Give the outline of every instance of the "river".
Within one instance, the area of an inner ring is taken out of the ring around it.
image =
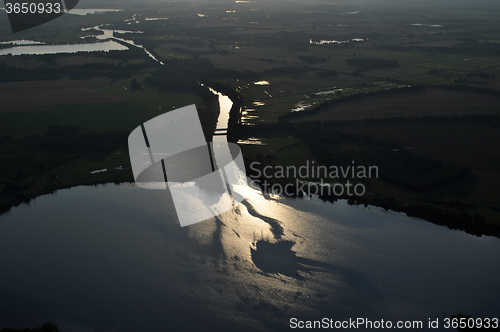
[[[250,188],[246,194],[247,200],[219,217],[184,228],[179,227],[172,200],[168,192],[141,189],[132,184],[91,186],[82,186],[39,197],[0,216],[0,323],[5,326],[38,326],[47,321],[53,321],[64,331],[288,331],[291,317],[306,320],[326,317],[337,320],[362,317],[373,320],[421,320],[426,327],[428,320],[462,312],[477,317],[495,317],[500,307],[500,239],[488,237],[480,238],[374,207],[349,206],[345,201],[326,203],[316,198],[302,199],[270,197]],[[284,229],[280,240],[269,226],[278,221]],[[219,95],[222,104],[230,105],[223,95]]]

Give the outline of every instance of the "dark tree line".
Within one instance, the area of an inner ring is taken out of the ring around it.
[[[120,79],[129,78],[136,74],[143,72],[152,66],[150,63],[129,64],[125,65],[121,63],[117,64],[99,63],[90,63],[79,65],[72,65],[55,68],[41,65],[37,68],[19,68],[7,65],[3,61],[0,65],[0,82],[30,81],[35,80],[50,80],[61,79],[68,76],[74,79],[87,78],[99,76],[107,77],[113,79]]]
[[[435,189],[471,174],[470,168],[451,165],[426,157],[414,155],[404,150],[403,146],[390,142],[380,141],[368,136],[360,136],[333,130],[331,124],[319,122],[283,123],[277,123],[254,126],[238,126],[238,132],[242,137],[249,136],[259,132],[266,132],[273,133],[286,131],[304,139],[314,157],[325,165],[341,166],[345,167],[350,166],[353,160],[359,165],[369,166],[373,165],[379,167],[379,178],[408,189],[423,191]],[[352,146],[352,149],[343,149],[338,146]]]
[[[399,66],[398,62],[393,60],[374,59],[364,58],[354,58],[350,59],[345,60],[349,65],[357,67],[360,67],[366,70],[367,69],[385,68],[388,67],[395,67]]]
[[[0,65],[0,82],[30,81],[33,80],[43,80],[60,79],[64,76],[64,71],[60,68],[49,68],[42,66],[32,69],[23,68],[19,68],[12,66],[6,65],[3,61]]]
[[[455,122],[480,122],[495,127],[500,127],[500,115],[496,114],[466,114],[464,115],[443,115],[402,117],[380,118],[363,119],[363,124],[397,124],[406,122],[419,123],[442,122],[446,123]],[[323,124],[327,126],[335,126],[359,123],[359,120],[331,120],[329,121],[323,121]]]
[[[309,55],[301,55],[296,57],[299,59],[310,64],[315,64],[324,63],[328,61],[326,57],[320,57]]]
[[[481,87],[473,86],[466,84],[443,84],[441,85],[429,85],[429,87],[435,88],[439,88],[449,90],[463,92],[470,92],[489,95],[500,96],[500,90],[497,89]]]
[[[338,71],[334,70],[323,69],[318,71],[317,70],[316,74],[318,77],[323,78],[330,77],[334,77],[338,75]]]
[[[482,235],[500,237],[500,226],[497,224],[489,224],[485,222],[485,218],[475,213],[471,215],[463,206],[457,210],[452,210],[442,206],[421,203],[411,204],[398,204],[395,199],[390,197],[374,197],[369,199],[365,196],[361,197],[344,197],[320,196],[323,200],[332,202],[342,198],[348,199],[348,203],[352,205],[374,205],[389,210],[406,213],[408,216],[425,220],[438,225],[447,227],[447,229],[464,231],[469,234],[481,237]]]
[[[387,50],[392,51],[413,51],[431,53],[449,54],[458,55],[500,55],[500,45],[496,43],[482,42],[468,42],[456,45],[452,47],[440,47],[420,46],[414,45],[410,46],[388,45],[376,45],[375,48]]]
[[[72,127],[50,126],[47,131],[42,137],[32,139],[39,140],[40,148],[46,148],[52,150],[67,150],[71,152],[108,152],[124,142],[129,133],[125,132],[116,132],[92,133],[82,134],[79,127]]]
[[[354,159],[357,165],[375,165],[379,167],[380,178],[411,189],[424,190],[434,189],[439,186],[453,181],[470,173],[470,169],[447,165],[432,159],[412,155],[403,151],[393,151],[396,146],[392,143],[379,141],[367,136],[362,137],[331,131],[327,125],[318,122],[294,124],[277,123],[268,125],[246,126],[240,126],[239,133],[241,137],[255,136],[265,132],[275,133],[283,131],[297,135],[307,143],[313,155],[325,165],[349,166]],[[486,235],[500,237],[500,226],[496,224],[487,224],[484,217],[467,211],[477,209],[472,205],[462,204],[458,201],[452,204],[448,202],[419,202],[412,204],[400,204],[392,197],[364,196],[360,197],[347,195],[339,196],[332,192],[323,192],[320,198],[326,201],[334,202],[340,199],[347,199],[350,205],[374,205],[389,210],[404,212],[409,216],[423,219],[436,224],[444,226],[454,230],[461,230],[477,236]],[[335,150],[330,147],[343,144],[358,147],[356,151]],[[268,162],[266,158],[261,158],[262,168]],[[300,197],[305,194],[299,192],[296,196]],[[247,167],[251,161],[245,160]],[[296,188],[290,192],[297,193]]]
[[[78,127],[69,127],[51,126],[43,136],[28,136],[18,139],[10,137],[0,137],[0,154],[3,158],[0,164],[0,214],[14,206],[27,201],[41,194],[49,193],[63,186],[62,182],[54,174],[43,184],[43,188],[33,188],[34,184],[42,177],[46,177],[48,171],[59,166],[86,156],[96,156],[103,153],[107,153],[119,147],[124,147],[129,132],[120,132],[88,133],[82,133]]]
[[[42,326],[35,328],[26,328],[22,329],[18,328],[4,328],[0,330],[0,332],[59,332],[58,328],[55,324],[51,322],[47,322]]]
[[[292,131],[308,141],[310,150],[315,157],[326,165],[349,165],[353,159],[360,165],[376,165],[380,171],[380,178],[408,189],[419,190],[428,190],[437,188],[471,174],[470,169],[445,164],[439,161],[425,157],[414,155],[398,147],[393,143],[379,141],[367,136],[361,137],[335,131],[327,124],[319,123],[313,123],[306,125],[302,123]],[[343,143],[358,146],[356,151],[335,148],[337,145]]]
[[[290,65],[291,66],[286,66],[273,68],[265,70],[262,72],[263,76],[287,77],[297,77],[314,69],[308,66]]]
[[[308,51],[309,45],[309,35],[304,32],[294,32],[278,31],[280,32],[269,34],[253,34],[248,37],[247,43],[253,46],[268,47],[281,47],[285,48],[289,51],[294,52],[299,52]]]
[[[242,71],[227,69],[222,69],[216,68],[210,60],[201,58],[194,58],[192,59],[174,59],[166,60],[163,66],[153,72],[145,79],[145,83],[162,90],[187,91],[191,91],[196,90],[200,82],[204,82],[211,81],[215,78],[220,79],[232,79],[236,78],[243,79],[256,79],[260,77],[257,73],[249,71]]]

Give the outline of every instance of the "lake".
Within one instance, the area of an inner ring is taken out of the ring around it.
[[[114,41],[108,41],[91,43],[72,44],[50,45],[37,45],[17,46],[9,48],[0,49],[0,55],[34,55],[51,54],[66,53],[89,52],[119,50],[128,50],[128,48]]]
[[[42,42],[23,40],[0,42],[0,44],[6,44],[21,45],[8,48],[0,49],[0,55],[31,55],[54,54],[66,53],[89,52],[103,51],[108,52],[114,50],[118,50],[122,51],[130,49],[114,40],[120,41],[129,45],[143,49],[146,54],[161,65],[164,65],[155,56],[141,45],[136,44],[133,40],[128,40],[121,38],[115,37],[114,34],[125,34],[144,33],[141,31],[134,31],[120,30],[104,29],[99,26],[93,26],[95,27],[83,28],[80,30],[84,31],[97,30],[103,33],[100,35],[89,35],[81,38],[94,37],[100,42],[73,44],[51,45],[46,45]]]
[[[140,189],[133,184],[82,186],[58,191],[14,208],[0,216],[0,323],[5,326],[38,326],[47,321],[54,321],[62,331],[84,332],[99,331],[288,331],[290,319],[311,320],[326,317],[336,320],[364,318],[376,321],[429,321],[461,312],[476,317],[497,317],[500,304],[500,239],[488,237],[476,237],[375,207],[351,206],[342,200],[332,204],[317,199],[287,198],[264,194],[247,186],[245,195],[247,199],[233,209],[215,218],[186,227],[179,226],[172,198],[168,191]],[[222,111],[217,128],[224,128],[232,102],[226,97],[218,93]],[[226,143],[224,135],[216,137],[215,144]],[[278,223],[282,226],[282,234],[270,226]]]
[[[373,207],[363,208],[348,205],[344,200],[331,205],[316,199],[273,199],[249,189],[248,202],[218,218],[183,228],[179,227],[171,198],[167,192],[140,189],[132,185],[109,185],[93,187],[78,187],[43,196],[0,216],[0,307],[0,320],[4,326],[38,326],[49,320],[56,322],[61,331],[96,331],[237,330],[260,331],[287,330],[290,317],[305,319],[364,317],[376,320],[425,320],[462,312],[478,317],[491,317],[498,314],[500,291],[499,275],[500,239],[486,237],[479,238]],[[284,229],[284,240],[291,241],[292,249],[262,248],[269,261],[260,261],[252,253],[259,241],[275,243],[274,236],[263,216],[280,220]]]
[[[344,40],[340,41],[336,40],[321,40],[318,42],[311,39],[309,41],[310,44],[322,45],[329,44],[343,44],[351,42],[348,40]],[[361,42],[365,41],[365,39],[357,38],[354,38],[350,40],[354,42]]]
[[[81,15],[103,14],[113,12],[119,12],[123,10],[119,9],[74,9],[76,8],[72,9],[68,12],[70,14],[83,16]]]

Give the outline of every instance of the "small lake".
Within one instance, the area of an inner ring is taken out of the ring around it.
[[[11,40],[13,41],[8,41],[0,42],[0,45],[16,45],[14,46],[23,45],[42,45],[46,43],[36,41],[28,40]]]
[[[145,21],[158,21],[163,20],[167,20],[170,18],[162,17],[163,18],[158,17],[156,18],[144,18]]]
[[[354,38],[350,40],[341,40],[343,41],[335,40],[325,40],[315,41],[312,39],[310,39],[309,43],[312,44],[320,45],[331,44],[342,44],[349,43],[350,41],[355,42],[362,42],[366,40],[364,39],[358,38]]]
[[[15,56],[20,55],[34,55],[51,54],[66,53],[89,52],[103,51],[108,52],[114,50],[128,50],[128,48],[114,41],[102,41],[104,42],[72,44],[52,45],[37,45],[17,46],[9,48],[0,49],[0,55],[6,55],[10,54]]]
[[[416,23],[414,24],[410,24],[413,26],[420,26],[435,27],[443,27],[443,25],[439,25],[425,24]]]
[[[72,9],[67,13],[75,15],[85,15],[98,14],[102,14],[112,12],[118,12],[123,11],[120,9]]]
[[[114,50],[124,51],[130,49],[129,48],[115,41],[116,40],[128,44],[133,47],[141,48],[148,56],[162,65],[164,65],[154,55],[141,45],[136,44],[133,40],[115,37],[115,34],[142,34],[142,31],[135,31],[119,30],[105,29],[98,26],[81,29],[83,31],[89,31],[94,30],[101,31],[102,35],[92,35],[81,37],[84,39],[88,37],[94,37],[100,41],[91,43],[52,45],[46,45],[41,42],[38,42],[26,40],[10,41],[2,42],[0,44],[8,44],[19,45],[8,48],[0,49],[0,55],[32,55],[53,54],[66,53],[89,52],[103,51],[108,52]]]

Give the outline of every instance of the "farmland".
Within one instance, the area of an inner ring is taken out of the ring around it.
[[[93,90],[92,86],[103,81],[98,79],[92,79],[90,80],[71,81],[65,80],[37,81],[18,82],[0,83],[0,97],[2,101],[2,106],[0,113],[25,112],[29,112],[55,110],[57,104],[82,104],[105,103],[128,102],[129,100],[125,96],[109,95]]]

